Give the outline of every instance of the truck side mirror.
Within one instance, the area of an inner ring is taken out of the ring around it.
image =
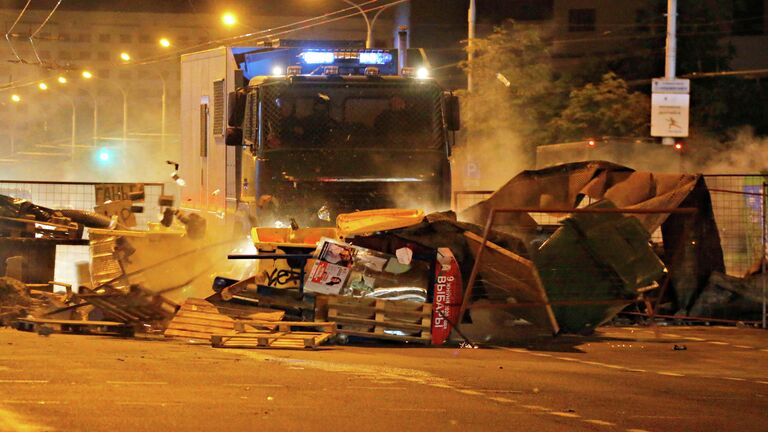
[[[448,130],[452,131],[456,131],[460,130],[461,126],[460,106],[460,102],[458,96],[452,94],[448,94],[445,99],[446,113],[446,125]]]
[[[247,94],[246,90],[242,88],[228,94],[228,126],[240,128],[244,120],[246,104]]]

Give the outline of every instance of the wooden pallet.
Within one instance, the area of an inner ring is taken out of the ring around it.
[[[46,328],[50,329],[56,333],[84,334],[107,335],[112,335],[130,337],[134,335],[134,328],[124,323],[107,321],[67,320],[41,319],[35,318],[24,318],[15,320],[14,325],[17,330],[39,332]]]
[[[116,292],[112,290],[106,293],[93,293],[79,294],[79,298],[102,310],[106,315],[116,320],[128,323],[139,323],[162,322],[169,320],[174,314],[178,308],[176,304],[169,301],[162,296],[139,290],[128,292]]]
[[[235,323],[240,321],[225,313],[235,313],[238,318],[247,318],[242,322],[249,322],[248,317],[254,318],[259,317],[253,322],[260,322],[273,323],[283,318],[285,312],[279,311],[264,311],[258,308],[249,308],[253,310],[248,316],[243,316],[244,311],[240,310],[219,307],[202,299],[189,298],[184,302],[179,310],[170,322],[164,333],[166,337],[173,337],[196,340],[209,341],[212,334],[235,333]]]
[[[246,331],[234,334],[215,334],[211,336],[211,346],[218,348],[272,348],[295,349],[315,349],[335,334],[335,323],[321,322],[268,322],[246,321],[237,323],[236,327]],[[323,332],[311,331],[293,331],[297,327],[304,327],[323,328]],[[256,330],[246,329],[248,327]]]
[[[327,320],[336,322],[336,329],[337,333],[351,336],[427,344],[431,344],[431,330],[432,304],[408,301],[402,301],[331,296],[328,296],[318,303],[327,309],[327,314],[320,310],[319,316],[327,316]],[[405,333],[406,335],[391,334],[391,330]]]

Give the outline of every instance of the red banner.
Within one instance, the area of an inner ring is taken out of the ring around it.
[[[433,292],[432,337],[432,344],[439,345],[445,343],[450,336],[453,324],[458,322],[463,293],[462,279],[458,263],[449,248],[439,248],[437,257],[435,286]]]

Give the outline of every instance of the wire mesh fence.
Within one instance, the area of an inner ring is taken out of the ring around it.
[[[128,199],[120,193],[107,196],[103,196],[105,186],[117,186],[113,189],[122,190],[120,186],[130,184],[107,183],[67,182],[32,182],[0,180],[0,194],[28,200],[34,204],[52,209],[69,209],[91,211],[105,199]],[[76,263],[89,261],[89,246],[85,245],[60,244],[56,246],[55,257],[54,277],[56,281],[66,283],[77,286],[79,282],[76,267]],[[143,205],[144,212],[135,214],[137,226],[146,227],[148,223],[158,221],[161,210],[159,203],[160,196],[164,194],[164,185],[160,183],[142,183],[144,194]]]
[[[706,175],[705,179],[711,196],[713,209],[718,228],[725,261],[726,271],[728,275],[740,277],[760,269],[765,249],[764,197],[765,193],[765,182],[768,177],[760,175]]]

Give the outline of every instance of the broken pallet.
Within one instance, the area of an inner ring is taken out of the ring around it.
[[[245,331],[245,326],[252,327],[255,331],[250,330],[234,334],[215,334],[211,336],[211,346],[219,348],[272,348],[315,349],[335,334],[335,323],[319,322],[290,322],[286,321],[274,322],[245,321],[237,323],[236,327]],[[294,327],[321,327],[324,331],[293,331]]]
[[[283,318],[285,312],[279,311],[266,311],[260,308],[236,308],[220,307],[201,299],[189,298],[184,303],[168,325],[164,333],[166,337],[174,337],[197,340],[209,341],[212,334],[220,334],[234,331],[237,320],[242,319],[247,323],[253,318],[260,318],[256,322],[266,322],[273,323]],[[242,309],[251,309],[250,313]],[[227,315],[236,315],[234,318]]]
[[[319,316],[327,316],[328,321],[336,322],[336,333],[367,338],[413,342],[431,344],[431,330],[432,304],[419,302],[328,296],[320,302],[327,310],[327,314],[320,312]]]
[[[35,318],[22,318],[15,321],[13,325],[17,330],[39,332],[43,334],[45,327],[57,333],[83,334],[102,335],[112,335],[130,337],[134,335],[134,328],[124,323],[107,321],[67,320],[41,319]]]

